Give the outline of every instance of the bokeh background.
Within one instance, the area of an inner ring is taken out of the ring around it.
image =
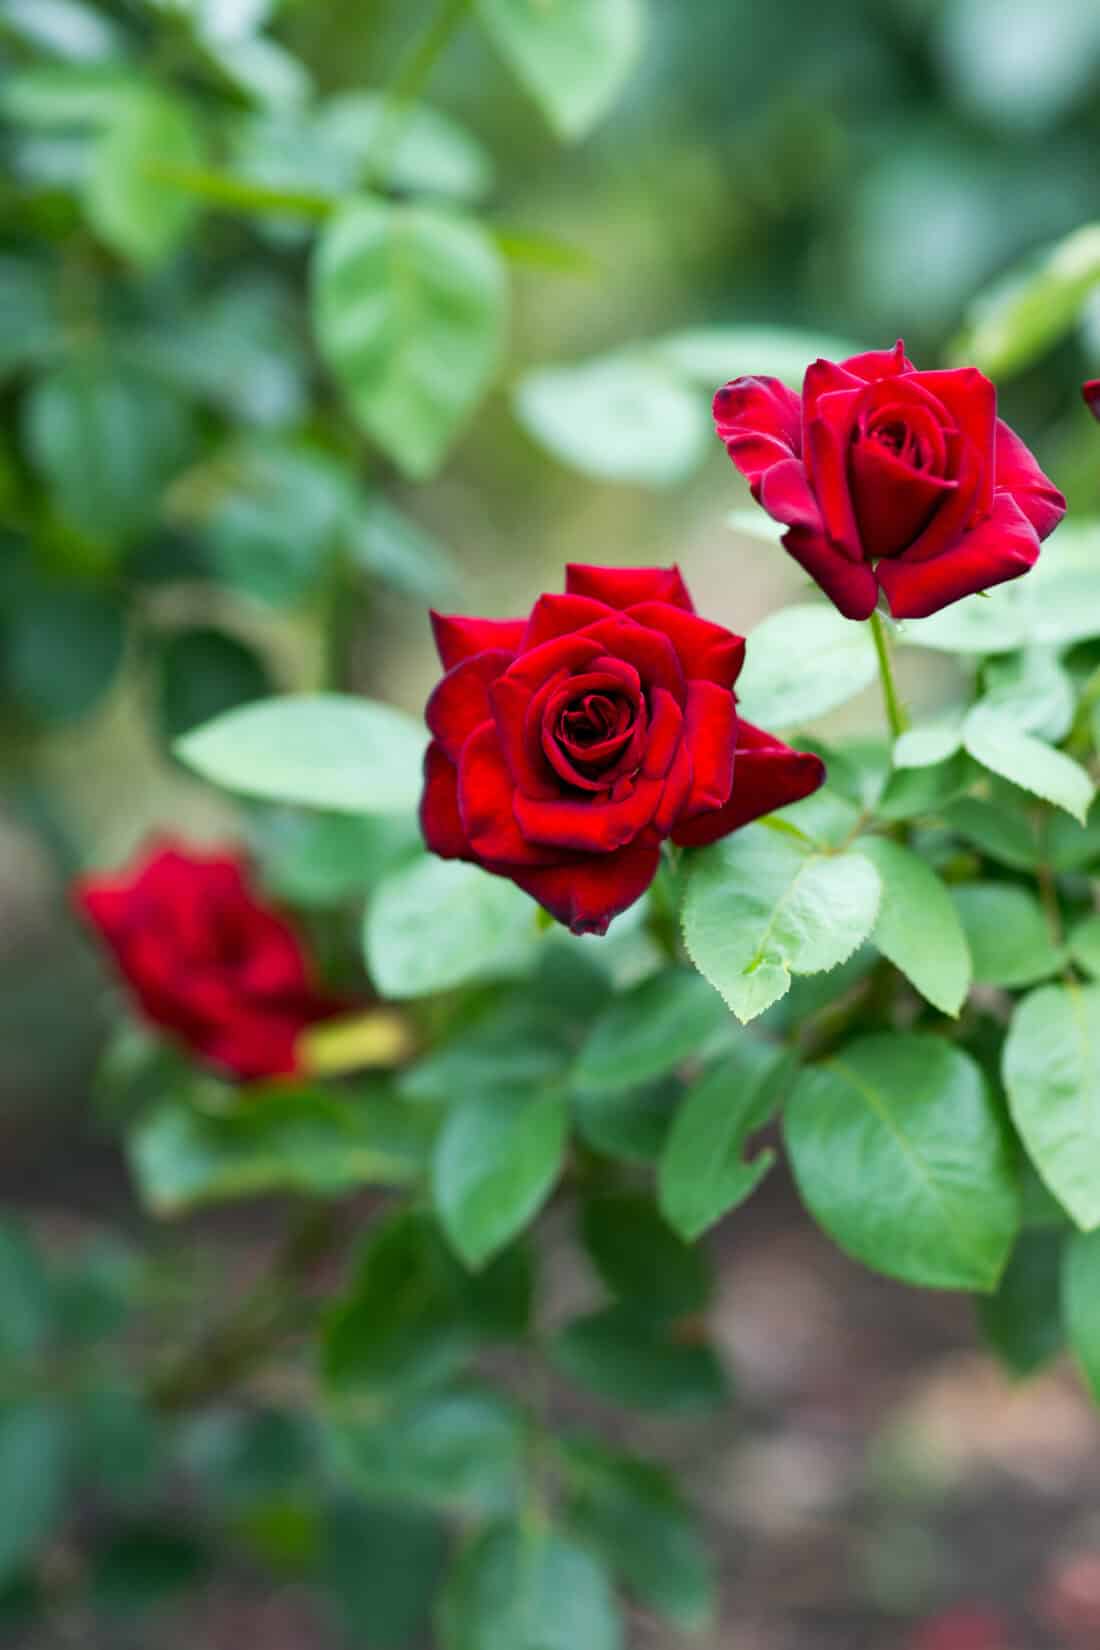
[[[429,159],[508,236],[515,252],[510,345],[492,391],[437,480],[413,488],[354,430],[318,360],[306,325],[310,215],[184,195],[187,220],[167,257],[128,256],[83,207],[113,73],[193,98],[236,171],[267,187],[314,192],[357,152],[309,125],[330,100],[383,87],[430,8],[413,0],[288,0],[278,9],[115,0],[0,0],[0,697],[0,1192],[64,1246],[138,1221],[124,1168],[89,1100],[107,1015],[101,970],[66,913],[65,884],[76,866],[118,861],[157,825],[208,837],[244,829],[240,816],[171,760],[170,737],[214,710],[275,686],[315,686],[324,595],[312,574],[330,523],[333,464],[359,489],[356,588],[343,616],[345,685],[418,711],[435,672],[424,613],[428,599],[498,616],[525,608],[568,560],[681,563],[702,610],[743,633],[802,588],[781,550],[730,528],[747,495],[705,425],[706,354],[686,389],[618,409],[638,441],[614,480],[561,461],[530,412],[532,374],[713,326],[800,330],[878,348],[900,335],[920,365],[944,364],[978,295],[1024,256],[1100,215],[1100,5],[1078,0],[651,0],[645,50],[614,111],[583,144],[561,146],[473,28],[461,32],[434,72],[427,100],[452,120]],[[723,1622],[704,1650],[1051,1650],[1100,1644],[1100,1441],[1083,1401],[1060,1371],[1017,1389],[982,1354],[968,1307],[858,1275],[813,1232],[779,1177],[722,1232],[722,1337],[741,1391],[734,1413],[706,1426],[642,1428],[640,1440],[686,1465],[722,1554]],[[133,1642],[218,1650],[249,1635],[266,1650],[325,1650],[344,1642],[315,1603],[237,1557],[181,1590]],[[1100,372],[1100,286],[1080,325],[1002,387],[1002,407],[1079,509],[1100,508],[1100,447],[1077,396],[1081,378]],[[241,1216],[179,1223],[159,1240],[210,1265],[250,1269],[279,1220],[262,1206]],[[44,1649],[92,1641],[61,1611],[61,1627],[11,1641]],[[256,13],[268,51],[230,49],[241,12]],[[912,674],[909,694],[932,704],[946,684]],[[639,1619],[636,1644],[666,1650],[659,1628]],[[712,383],[759,363],[715,360]],[[192,25],[200,10],[214,32],[200,52]],[[845,715],[873,726],[873,693]],[[52,374],[91,373],[58,397]]]

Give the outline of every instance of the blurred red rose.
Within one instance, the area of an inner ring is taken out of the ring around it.
[[[848,619],[867,619],[876,606],[881,588],[896,619],[925,617],[957,600],[1027,572],[1038,558],[1040,544],[1065,514],[1065,500],[1040,469],[1029,449],[996,414],[996,388],[975,368],[920,372],[907,360],[900,340],[894,351],[868,352],[836,364],[820,359],[808,367],[800,397],[773,377],[741,377],[718,391],[713,405],[717,429],[733,461],[750,482],[754,498],[787,529],[782,543]]]
[[[1095,418],[1100,419],[1100,379],[1094,379],[1085,382],[1082,387],[1083,399]]]
[[[981,1607],[961,1607],[946,1612],[921,1626],[908,1645],[908,1650],[1008,1650],[1009,1643],[1004,1620],[997,1612]]]
[[[744,641],[722,627],[696,616],[678,569],[611,569],[570,565],[564,594],[540,596],[527,620],[501,621],[432,615],[437,647],[446,673],[428,702],[427,722],[434,737],[427,754],[421,821],[428,847],[443,857],[467,859],[517,883],[574,932],[605,933],[610,920],[642,895],[656,874],[662,838],[689,845],[707,844],[755,818],[815,791],[825,775],[818,757],[796,752],[739,718],[732,689],[743,661]]]
[[[150,849],[129,869],[115,876],[91,875],[78,880],[73,891],[77,906],[103,938],[145,1016],[223,1074],[245,1081],[295,1074],[297,1038],[307,1027],[347,1007],[315,988],[307,955],[293,929],[253,890],[244,858],[228,851],[202,854],[168,840]]]

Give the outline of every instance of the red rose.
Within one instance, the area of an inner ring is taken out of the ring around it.
[[[718,433],[760,504],[788,529],[782,543],[848,619],[867,619],[877,605],[880,587],[895,618],[916,618],[1028,571],[1038,557],[1040,544],[1065,514],[1065,499],[1041,471],[1028,448],[996,414],[995,388],[976,368],[919,372],[906,360],[900,340],[895,350],[865,353],[838,364],[819,359],[807,369],[800,397],[773,378],[741,377],[716,392],[714,412]]]
[[[294,931],[252,890],[243,858],[231,853],[198,854],[181,845],[165,843],[148,852],[133,869],[113,877],[88,876],[77,881],[75,901],[112,951],[121,972],[149,1021],[170,1032],[202,1059],[235,1078],[249,1080],[289,1075],[297,1071],[296,1042],[305,1028],[342,1011],[343,1006],[314,987],[307,958]]]
[[[961,1607],[949,1611],[924,1624],[916,1633],[908,1650],[1008,1650],[1004,1619],[999,1614],[981,1607]]]
[[[1094,379],[1085,382],[1082,387],[1083,399],[1095,418],[1100,421],[1100,379]]]
[[[611,919],[643,895],[657,871],[661,839],[692,845],[707,843],[818,788],[825,774],[817,757],[796,752],[738,718],[732,687],[743,661],[743,640],[696,615],[678,569],[611,569],[570,565],[564,595],[540,596],[527,620],[501,621],[432,615],[437,646],[446,673],[429,700],[426,719],[434,737],[427,754],[421,821],[428,847],[444,858],[464,858],[511,879],[575,932],[605,933]]]

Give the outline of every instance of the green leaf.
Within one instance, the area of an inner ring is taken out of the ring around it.
[[[665,1080],[628,1090],[575,1088],[571,1097],[576,1127],[581,1138],[597,1152],[629,1162],[652,1163],[658,1158],[666,1141],[680,1095],[679,1084]]]
[[[882,901],[871,939],[885,957],[906,975],[921,994],[944,1014],[957,1016],[967,995],[971,979],[971,964],[966,935],[946,887],[926,863],[908,849],[883,837],[862,838],[855,847],[873,863],[882,881]]]
[[[1100,915],[1094,915],[1084,919],[1074,927],[1069,936],[1068,948],[1071,958],[1080,965],[1082,969],[1094,978],[1100,978]]]
[[[295,1191],[334,1195],[365,1184],[402,1185],[416,1181],[426,1168],[430,1142],[431,1117],[380,1092],[357,1099],[317,1090],[281,1092],[274,1088],[224,1114],[201,1111],[187,1101],[166,1100],[137,1126],[130,1136],[131,1160],[144,1198],[155,1212],[169,1216],[199,1204],[281,1191]]]
[[[711,442],[711,421],[700,396],[677,381],[666,369],[646,357],[621,354],[563,367],[546,367],[525,374],[518,384],[513,401],[517,418],[534,440],[560,462],[595,478],[653,486],[671,485],[683,480],[701,464]]]
[[[712,394],[718,385],[743,375],[773,376],[795,389],[800,389],[807,367],[820,357],[837,362],[860,352],[865,346],[841,337],[783,327],[739,326],[697,327],[664,337],[656,344],[661,356],[679,371]]]
[[[691,1241],[745,1200],[768,1172],[776,1155],[769,1147],[747,1161],[743,1155],[749,1138],[769,1120],[779,1105],[792,1066],[788,1057],[771,1045],[746,1037],[737,1040],[730,1055],[695,1083],[685,1094],[673,1121],[658,1167],[658,1197],[662,1214],[683,1237]]]
[[[375,892],[367,912],[365,934],[367,965],[372,979],[383,996],[402,1000],[447,990],[476,979],[508,977],[533,961],[538,940],[529,899],[512,883],[467,863],[423,857],[390,875]]]
[[[973,978],[980,983],[1012,988],[1030,985],[1060,970],[1064,960],[1062,949],[1054,947],[1040,904],[1026,889],[1000,883],[974,882],[952,888],[951,897],[962,924],[973,963]]]
[[[95,145],[85,191],[85,208],[92,227],[111,248],[142,267],[161,263],[176,247],[195,216],[195,203],[184,192],[173,189],[157,172],[157,168],[202,166],[203,144],[186,103],[149,87],[118,100],[106,129]]]
[[[125,611],[114,593],[72,584],[43,582],[27,586],[20,594],[18,603],[4,615],[4,637],[0,642],[6,691],[22,708],[50,723],[76,722],[92,712],[116,680],[123,662],[126,642]]]
[[[1093,1400],[1100,1403],[1100,1232],[1074,1233],[1065,1245],[1062,1274],[1062,1305],[1069,1344]]]
[[[219,580],[246,595],[275,606],[291,606],[322,585],[336,551],[351,532],[356,502],[355,477],[344,467],[314,448],[270,438],[253,440],[229,452],[227,464],[229,484],[202,521],[204,544]]]
[[[164,639],[157,652],[157,702],[159,731],[169,745],[196,727],[237,707],[271,694],[274,684],[262,658],[250,647],[227,633],[206,626],[173,632]]]
[[[31,260],[3,254],[0,258],[0,378],[47,358],[58,340],[60,322],[50,273]]]
[[[556,0],[549,5],[543,0],[474,0],[476,13],[498,50],[538,104],[558,136],[567,140],[584,136],[602,117],[617,98],[641,51],[643,15],[639,0]]]
[[[408,476],[421,480],[437,470],[465,420],[485,391],[497,361],[503,336],[507,293],[504,266],[490,237],[477,224],[437,209],[362,199],[345,207],[325,226],[318,245],[314,270],[313,313],[319,348],[361,425]]]
[[[185,736],[175,747],[178,758],[206,779],[243,795],[339,812],[374,814],[402,813],[414,807],[422,785],[421,767],[427,738],[413,719],[388,705],[338,694],[284,696],[230,711]]]
[[[458,582],[456,569],[447,551],[424,527],[379,495],[373,495],[355,518],[349,530],[348,553],[365,572],[391,588],[418,601],[437,601],[454,598]]]
[[[994,803],[974,798],[963,798],[952,803],[945,811],[945,818],[952,829],[984,855],[997,863],[1019,870],[1033,870],[1040,858],[1038,839],[1032,820],[1021,810],[1013,811],[1003,798]]]
[[[830,606],[810,604],[788,607],[770,616],[754,629],[747,641],[745,664],[737,685],[738,706],[746,719],[765,727],[787,728],[816,720],[860,693],[873,679],[877,670],[875,649],[868,625],[847,620]]]
[[[961,719],[950,719],[904,732],[896,741],[893,754],[894,767],[902,769],[928,767],[947,761],[961,748],[962,736]]]
[[[979,779],[981,771],[965,752],[960,752],[944,762],[925,767],[896,769],[891,773],[877,805],[876,812],[885,820],[906,820],[925,813],[938,813],[969,789]]]
[[[17,125],[39,130],[80,127],[100,128],[117,114],[120,103],[130,98],[139,84],[131,68],[119,68],[118,63],[37,63],[18,68],[10,67],[0,92],[0,108],[7,119]]]
[[[694,970],[669,966],[613,1000],[592,1027],[578,1054],[573,1076],[578,1087],[590,1090],[616,1090],[630,1088],[664,1075],[690,1057],[698,1057],[730,1023],[721,997]]]
[[[966,332],[952,350],[956,360],[975,365],[991,376],[1004,378],[1022,370],[1059,340],[1076,322],[1087,298],[1100,279],[1100,224],[1081,227],[1003,278],[975,303]]]
[[[24,437],[30,461],[53,492],[58,510],[80,534],[110,543],[129,542],[155,520],[165,486],[190,458],[193,425],[187,407],[157,379],[138,368],[98,358],[76,359],[37,380],[25,403]]]
[[[171,1527],[145,1524],[115,1532],[107,1545],[95,1554],[89,1578],[89,1592],[94,1605],[110,1617],[126,1619],[140,1616],[169,1605],[198,1587],[210,1568],[210,1555],[198,1539]]]
[[[70,1439],[66,1418],[59,1406],[46,1400],[12,1402],[9,1398],[0,1411],[0,1585],[7,1582],[34,1557],[42,1544],[50,1537],[64,1510]]]
[[[1044,836],[1044,856],[1054,871],[1071,871],[1082,870],[1100,860],[1100,811],[1094,808],[1086,824],[1082,826],[1061,814],[1052,815],[1047,821]]]
[[[785,1109],[785,1136],[799,1190],[814,1216],[846,1252],[885,1274],[925,1287],[990,1291],[996,1287],[1017,1231],[1019,1196],[1005,1134],[979,1067],[965,1054],[937,1037],[894,1034],[861,1038],[822,1065],[801,1072]]]
[[[1001,584],[989,592],[962,599],[928,618],[904,621],[897,627],[897,638],[902,645],[924,647],[946,652],[978,655],[1007,652],[1024,647],[1030,639],[1031,595],[1021,587],[1027,580]]]
[[[695,1338],[686,1338],[630,1303],[618,1303],[568,1323],[554,1338],[549,1353],[564,1376],[618,1405],[675,1414],[693,1414],[720,1407],[728,1400],[728,1383],[720,1362],[711,1346]]]
[[[557,1026],[547,1021],[538,1004],[528,1001],[505,1002],[428,1053],[399,1076],[399,1092],[413,1101],[449,1103],[472,1093],[499,1092],[514,1096],[527,1093],[563,1076],[571,1053]]]
[[[694,856],[683,911],[684,938],[691,959],[743,1022],[753,1019],[786,993],[792,975],[824,972],[844,962],[871,932],[882,896],[879,875],[866,857],[858,853],[823,855],[784,835],[759,825],[744,829]]]
[[[625,1640],[621,1617],[606,1573],[596,1558],[547,1526],[526,1527],[511,1521],[484,1529],[461,1555],[445,1589],[440,1620],[442,1650],[580,1650],[622,1650]]]
[[[494,164],[490,152],[454,119],[422,103],[403,104],[392,141],[379,142],[379,134],[392,113],[382,93],[348,92],[325,100],[312,121],[312,142],[306,140],[307,160],[329,168],[328,177],[339,193],[346,193],[366,179],[365,173],[373,166],[378,167],[389,191],[398,196],[436,195],[473,203],[483,199],[493,190]]]
[[[446,1529],[438,1517],[414,1508],[341,1500],[326,1513],[317,1581],[335,1605],[350,1643],[362,1642],[366,1638],[380,1650],[399,1650],[422,1637],[446,1556]]]
[[[1004,1365],[1013,1373],[1023,1377],[1033,1374],[1060,1351],[1064,1337],[1060,1298],[1060,1282],[1063,1242],[1061,1232],[1044,1229],[1022,1232],[995,1293],[979,1300],[978,1314],[983,1334]]]
[[[1009,721],[1017,728],[1052,743],[1058,743],[1068,733],[1074,717],[1075,701],[1073,682],[1051,648],[1031,647],[1020,653],[988,662],[985,669],[986,692],[981,702],[985,709]]]
[[[419,855],[422,844],[414,819],[398,815],[365,816],[263,807],[251,823],[250,835],[260,859],[264,885],[288,904],[314,909],[336,907],[371,890],[400,865]]]
[[[1003,1053],[1003,1075],[1013,1119],[1039,1175],[1080,1228],[1091,1230],[1100,1222],[1100,986],[1049,985],[1036,990],[1019,1004],[1013,1017]]]
[[[24,1359],[38,1352],[47,1341],[53,1327],[53,1308],[50,1284],[44,1266],[28,1235],[13,1222],[5,1220],[0,1227],[0,1352],[5,1358]]]
[[[1018,728],[1016,724],[979,704],[968,716],[964,725],[964,742],[969,753],[986,768],[1026,790],[1065,810],[1083,825],[1095,793],[1093,785],[1085,769],[1068,756]]]
[[[569,1438],[560,1446],[567,1492],[566,1513],[570,1527],[587,1547],[599,1553],[608,1567],[643,1606],[654,1610],[685,1631],[696,1631],[713,1619],[717,1600],[715,1571],[696,1522],[669,1473],[646,1461],[610,1450],[594,1441]]]
[[[475,1336],[462,1308],[461,1273],[430,1215],[405,1209],[383,1221],[366,1235],[346,1295],[329,1311],[324,1330],[321,1361],[329,1395],[353,1400],[357,1407],[370,1400],[377,1404],[447,1381],[472,1351]]]
[[[567,1133],[567,1110],[563,1096],[554,1093],[525,1098],[519,1095],[470,1095],[450,1111],[437,1142],[433,1172],[433,1201],[448,1237],[467,1265],[478,1268],[532,1219],[549,1194],[560,1172]]]
[[[607,1289],[657,1321],[679,1318],[704,1311],[711,1293],[711,1279],[701,1251],[689,1245],[667,1226],[647,1196],[625,1192],[605,1194],[588,1199],[582,1209],[582,1232],[585,1249]]]
[[[525,1417],[517,1408],[494,1392],[474,1388],[423,1395],[399,1404],[378,1421],[365,1424],[355,1421],[337,1423],[330,1436],[331,1451],[340,1470],[369,1496],[452,1513],[484,1515],[512,1511],[519,1497],[529,1436]],[[379,1303],[384,1313],[392,1308]]]

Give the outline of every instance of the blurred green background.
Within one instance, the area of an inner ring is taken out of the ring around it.
[[[171,738],[220,709],[272,690],[334,681],[418,711],[435,674],[424,611],[428,602],[504,616],[558,582],[563,561],[681,562],[701,610],[743,632],[802,587],[799,573],[777,547],[735,534],[725,518],[748,497],[707,427],[707,393],[741,370],[786,371],[822,338],[879,348],[901,334],[919,365],[948,361],[978,295],[1023,258],[1100,215],[1100,5],[1076,0],[650,0],[643,50],[608,115],[584,141],[564,144],[476,27],[458,29],[421,95],[426,106],[378,160],[379,91],[401,74],[436,6],[399,0],[0,0],[0,702],[0,1039],[0,1177],[6,1197],[46,1211],[129,1212],[120,1165],[89,1119],[88,1091],[104,1024],[102,976],[65,913],[65,881],[77,865],[117,862],[157,824],[207,837],[241,825],[228,806],[172,762]],[[507,340],[489,390],[438,475],[416,483],[362,431],[319,351],[310,317],[310,260],[326,202],[369,179],[393,200],[424,197],[479,216],[507,264],[512,294]],[[1100,448],[1077,395],[1081,378],[1100,372],[1100,280],[1091,301],[1002,384],[1001,407],[1080,511],[1100,509]],[[544,371],[611,356],[611,379],[555,379]],[[868,1557],[869,1592],[889,1595],[895,1553]],[[265,1650],[315,1643],[301,1627],[259,1629]],[[792,1644],[765,1612],[744,1650]],[[337,566],[340,658],[325,660]],[[934,700],[941,684],[912,677],[909,691]],[[802,1517],[795,1490],[774,1518]],[[817,1458],[792,1473],[836,1470]]]

